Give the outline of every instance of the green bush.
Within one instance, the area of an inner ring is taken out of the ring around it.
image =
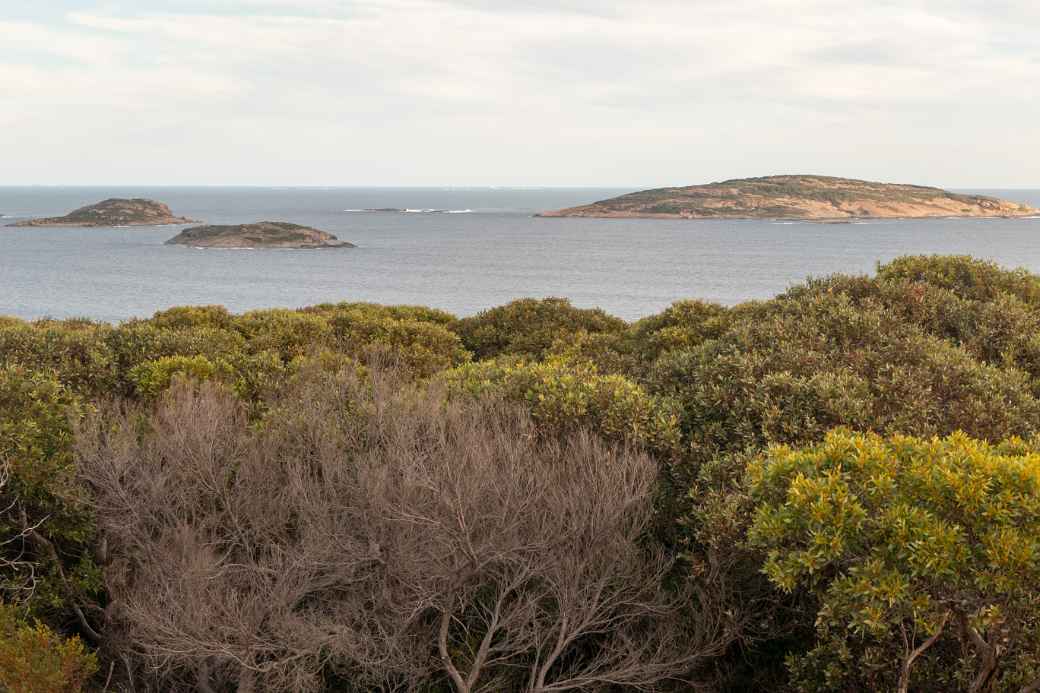
[[[634,443],[668,456],[676,454],[679,444],[676,413],[668,402],[651,397],[641,386],[619,375],[600,375],[594,364],[555,357],[542,362],[509,361],[483,362],[465,365],[444,375],[450,391],[476,396],[488,394],[526,404],[536,422],[553,431],[563,431],[585,426],[610,440]]]
[[[503,306],[484,311],[475,316],[460,320],[455,328],[465,346],[478,359],[492,358],[505,354],[537,359],[544,357],[557,339],[581,332],[592,333],[620,333],[626,329],[626,323],[598,309],[581,309],[573,307],[568,300],[559,298],[521,299]]]
[[[165,329],[175,329],[179,330],[202,327],[226,330],[233,329],[233,318],[225,307],[218,305],[206,305],[204,306],[193,306],[175,307],[162,311],[156,312],[148,322],[157,327]]]
[[[1012,294],[1029,305],[1040,306],[1040,277],[1023,269],[1004,270],[995,263],[966,256],[934,256],[905,256],[878,267],[878,279],[881,283],[896,280],[907,280],[949,289],[962,298],[978,301],[993,300],[1001,294]]]
[[[748,467],[747,478],[756,513],[748,535],[751,545],[768,552],[764,571],[782,591],[809,590],[818,601],[815,648],[790,660],[798,690],[932,690],[969,689],[971,682],[986,682],[974,690],[1016,691],[1040,683],[1040,591],[1040,454],[1017,440],[995,447],[958,433],[942,440],[841,432],[830,433],[822,443],[802,450],[776,446]],[[913,674],[918,660],[934,660],[930,675],[920,679]]]
[[[697,300],[676,301],[662,313],[643,318],[632,326],[632,338],[638,346],[638,353],[643,365],[649,365],[664,352],[694,348],[708,340],[719,338],[734,321],[730,311],[720,305]]]
[[[94,527],[83,490],[76,481],[72,451],[73,435],[72,423],[86,409],[80,400],[52,376],[15,367],[0,367],[0,460],[8,477],[5,484],[0,484],[0,537],[20,537],[0,545],[0,563],[23,566],[14,574],[0,574],[0,589],[7,592],[7,598],[25,600],[33,613],[61,622],[76,603],[93,600],[100,587],[100,578],[91,557]]]
[[[442,324],[406,318],[396,318],[386,314],[382,315],[370,310],[346,309],[337,311],[329,318],[337,350],[359,359],[378,355],[419,377],[424,377],[461,364],[469,360],[469,353],[464,349],[458,336]]]
[[[284,309],[250,311],[234,318],[234,328],[246,339],[248,352],[256,354],[267,351],[277,353],[286,363],[303,353],[332,345],[333,331],[325,316]]]
[[[81,394],[97,396],[110,392],[114,389],[117,378],[117,372],[112,353],[105,340],[109,327],[67,328],[60,323],[45,323],[38,325],[20,322],[9,325],[0,325],[0,363],[10,366],[20,366],[30,369],[52,373],[65,384]]]

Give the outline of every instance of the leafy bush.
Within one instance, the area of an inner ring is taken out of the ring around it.
[[[95,396],[102,395],[114,389],[117,377],[116,365],[105,339],[109,328],[91,328],[80,329],[63,327],[60,323],[36,325],[20,322],[10,325],[0,325],[0,363],[51,373],[77,392]]]
[[[225,307],[218,305],[207,305],[205,306],[193,306],[175,307],[155,313],[148,322],[158,328],[181,330],[201,327],[228,330],[233,328],[233,318]]]
[[[877,275],[880,282],[890,282],[896,280],[907,280],[949,289],[961,298],[978,301],[993,300],[1003,294],[1009,294],[1032,306],[1040,305],[1040,277],[1021,269],[1009,271],[1001,268],[995,263],[966,256],[934,256],[905,256],[879,266]]]
[[[663,353],[683,349],[690,349],[698,346],[707,340],[719,338],[733,321],[730,311],[721,305],[695,300],[685,300],[674,303],[662,313],[644,318],[635,323],[632,328],[633,339],[639,346],[639,355],[644,365],[650,364]]]
[[[581,309],[573,307],[568,300],[559,298],[541,299],[521,299],[503,306],[484,311],[475,316],[460,320],[455,328],[465,346],[478,359],[492,358],[506,354],[538,359],[543,357],[557,339],[583,331],[587,333],[619,333],[626,329],[625,322],[598,309]]]
[[[748,486],[756,507],[748,541],[768,552],[764,569],[771,581],[786,592],[806,588],[818,598],[816,647],[792,661],[796,684],[801,690],[908,689],[1018,690],[1040,685],[1040,591],[1040,453],[1016,440],[995,447],[958,433],[942,440],[834,432],[818,445],[800,450],[777,446],[748,467]],[[942,659],[948,678],[913,677],[918,658]],[[959,647],[941,648],[944,641],[952,641]]]
[[[170,356],[145,362],[131,369],[129,377],[139,395],[148,399],[153,398],[169,387],[174,377],[181,376],[200,381],[208,380],[217,373],[217,367],[204,356]]]
[[[61,622],[81,603],[93,601],[100,586],[99,576],[91,558],[93,522],[81,488],[76,484],[72,448],[72,422],[85,409],[78,399],[50,375],[9,366],[0,369],[0,537],[12,537],[0,544],[0,566],[8,566],[9,572],[0,573],[0,588],[6,601],[24,601],[33,613]]]
[[[327,319],[321,315],[283,309],[251,311],[234,318],[235,329],[246,339],[248,352],[255,354],[266,351],[277,353],[286,364],[293,358],[322,347],[332,346],[333,332]]]
[[[550,430],[565,431],[585,427],[611,440],[637,444],[665,455],[674,455],[679,445],[679,436],[676,413],[669,403],[649,396],[641,386],[619,375],[600,375],[593,364],[556,357],[542,362],[508,361],[473,363],[448,372],[444,377],[452,391],[476,396],[493,395],[526,405],[535,421]]]
[[[425,377],[468,361],[470,355],[463,347],[459,337],[442,324],[408,318],[399,318],[369,310],[347,309],[335,311],[329,319],[338,350],[359,359],[377,354],[419,377]]]
[[[79,638],[63,639],[42,623],[28,624],[18,619],[15,607],[0,602],[0,689],[9,693],[79,693],[97,670],[96,656],[87,652]]]

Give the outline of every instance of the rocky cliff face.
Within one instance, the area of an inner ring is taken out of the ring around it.
[[[263,221],[258,223],[235,225],[206,225],[186,229],[165,243],[169,245],[186,245],[194,247],[215,248],[287,248],[291,249],[344,248],[356,247],[352,243],[338,240],[336,236],[313,228],[286,222]]]
[[[799,175],[740,179],[695,186],[656,189],[633,193],[583,206],[542,213],[546,217],[659,218],[711,219],[718,218],[848,219],[857,218],[998,217],[1029,216],[1040,212],[1029,206],[985,196],[954,194],[938,188],[872,182],[834,177]]]
[[[139,198],[131,199],[112,198],[74,210],[65,216],[26,220],[9,225],[22,227],[35,226],[64,226],[87,227],[132,226],[179,224],[196,223],[191,219],[175,216],[167,205],[157,201]]]

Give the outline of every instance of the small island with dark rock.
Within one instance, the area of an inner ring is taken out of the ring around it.
[[[1040,211],[1026,205],[986,196],[953,193],[937,188],[912,185],[881,183],[818,175],[779,175],[765,177],[730,180],[702,185],[656,189],[636,192],[582,206],[541,213],[542,217],[707,219],[773,219],[836,220],[866,218],[994,217],[1017,217],[1037,215]]]
[[[166,242],[167,245],[183,245],[201,248],[247,249],[258,248],[305,249],[342,248],[352,248],[357,246],[346,241],[338,240],[336,236],[310,227],[286,222],[262,221],[262,222],[234,225],[205,225],[186,229]]]
[[[9,225],[15,227],[104,227],[164,225],[197,223],[197,220],[175,216],[166,204],[152,200],[140,198],[127,199],[121,198],[111,198],[97,203],[79,208],[64,216],[23,220]]]

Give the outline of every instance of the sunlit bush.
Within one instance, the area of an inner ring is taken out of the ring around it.
[[[782,591],[808,590],[818,598],[815,647],[791,661],[799,690],[968,690],[972,682],[986,681],[985,690],[1016,691],[1040,684],[1040,541],[1040,454],[1019,442],[993,447],[959,433],[945,439],[921,439],[835,432],[818,445],[801,450],[778,446],[748,467],[749,490],[756,506],[749,537],[751,544],[766,551],[765,573]],[[919,659],[942,662],[923,677],[915,676]]]

